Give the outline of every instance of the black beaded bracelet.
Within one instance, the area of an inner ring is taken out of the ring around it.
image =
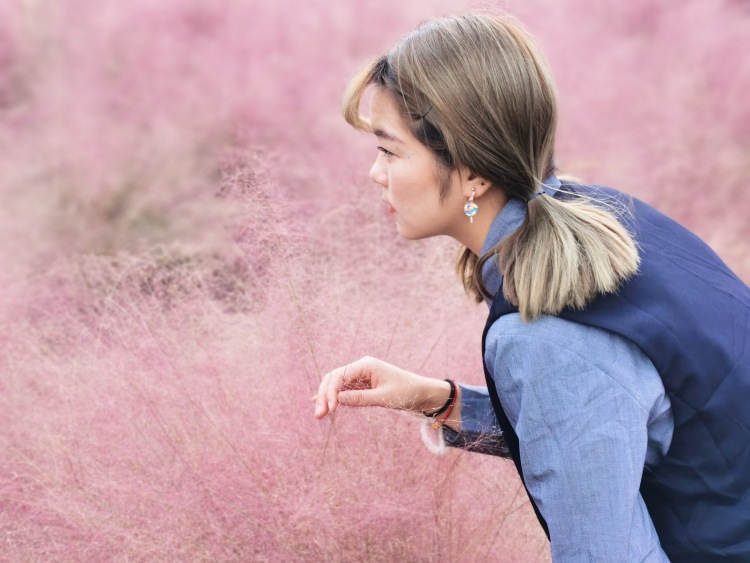
[[[456,386],[454,382],[449,379],[445,379],[450,385],[450,393],[449,397],[443,406],[438,410],[433,413],[427,413],[423,411],[423,414],[428,417],[434,418],[446,411],[446,410],[452,403],[454,399],[456,392]]]

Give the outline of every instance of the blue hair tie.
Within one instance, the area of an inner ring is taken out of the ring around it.
[[[561,182],[554,175],[550,175],[543,181],[542,186],[542,191],[535,193],[527,199],[527,203],[537,197],[541,195],[547,195],[553,197],[557,192],[561,186]]]

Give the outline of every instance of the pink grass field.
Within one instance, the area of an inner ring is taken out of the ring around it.
[[[550,553],[510,462],[458,451],[435,457],[420,442],[417,417],[378,410],[340,410],[334,420],[314,421],[310,399],[325,372],[367,354],[426,375],[482,383],[480,335],[486,309],[465,297],[452,270],[457,246],[448,240],[400,240],[367,173],[376,153],[374,139],[348,129],[336,109],[349,75],[427,18],[473,7],[514,12],[533,30],[551,60],[561,95],[558,164],[564,172],[641,196],[703,237],[747,283],[750,279],[750,57],[750,10],[745,2],[698,0],[608,2],[532,0],[483,5],[443,0],[390,3],[331,1],[80,0],[64,2],[6,0],[0,4],[0,341],[0,561],[546,561]]]

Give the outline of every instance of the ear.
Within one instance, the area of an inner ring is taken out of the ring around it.
[[[468,199],[472,194],[473,190],[475,200],[476,199],[481,197],[492,187],[492,183],[488,180],[477,175],[464,167],[461,171],[461,187],[463,195]]]

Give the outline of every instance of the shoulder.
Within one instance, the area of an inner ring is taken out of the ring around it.
[[[485,362],[498,388],[508,386],[516,389],[542,386],[551,394],[555,388],[568,388],[581,385],[616,387],[632,396],[642,407],[648,410],[656,398],[664,395],[663,383],[652,362],[638,346],[622,336],[600,328],[585,325],[558,317],[548,316],[524,323],[517,312],[499,317],[488,330],[486,341]]]
[[[621,336],[606,330],[554,316],[544,316],[529,322],[523,322],[518,313],[511,313],[500,317],[494,321],[487,334],[488,347],[491,342],[495,347],[551,348],[555,348],[573,353],[582,353],[588,360],[595,360],[604,351],[624,353],[635,356],[642,356],[643,352],[633,343]]]

